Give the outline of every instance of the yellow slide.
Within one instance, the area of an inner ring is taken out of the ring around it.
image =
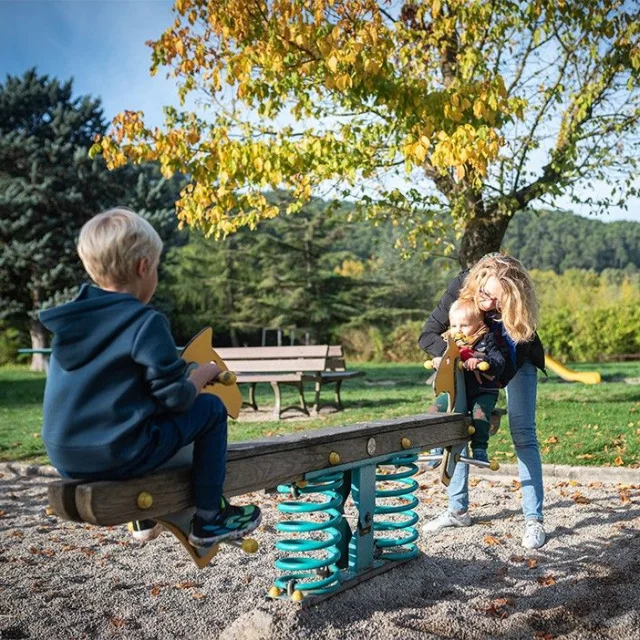
[[[557,375],[565,380],[570,381],[581,382],[585,384],[597,384],[601,383],[601,376],[599,372],[592,371],[590,372],[580,372],[571,370],[554,360],[549,355],[545,355],[545,366]]]

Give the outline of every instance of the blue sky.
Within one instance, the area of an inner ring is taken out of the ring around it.
[[[156,38],[172,23],[171,0],[0,0],[0,77],[3,81],[6,74],[19,75],[34,65],[39,72],[65,79],[73,77],[76,94],[89,94],[102,99],[105,116],[109,119],[124,109],[143,110],[148,124],[159,125],[162,121],[162,105],[177,104],[175,85],[160,72],[154,77],[149,76],[150,50],[144,42]],[[629,211],[615,210],[598,218],[605,221],[623,219],[640,221],[640,201],[634,200]],[[568,201],[560,201],[560,205],[572,209]],[[577,212],[588,216],[587,210]]]

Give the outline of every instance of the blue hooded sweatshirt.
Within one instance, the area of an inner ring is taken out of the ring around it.
[[[76,477],[116,471],[153,447],[152,426],[156,415],[169,412],[182,412],[188,410],[196,397],[196,387],[186,378],[186,363],[179,357],[165,316],[144,305],[131,294],[105,291],[94,286],[83,285],[77,297],[69,303],[41,312],[40,317],[42,324],[53,333],[52,353],[44,400],[43,442],[53,465],[61,471]]]

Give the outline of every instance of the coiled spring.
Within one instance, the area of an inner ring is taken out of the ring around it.
[[[290,595],[294,589],[300,591],[307,595],[322,595],[333,591],[340,585],[340,570],[337,566],[341,554],[338,547],[341,537],[338,526],[342,519],[342,496],[338,491],[343,483],[343,473],[329,473],[312,481],[292,485],[278,485],[278,492],[312,499],[283,501],[278,506],[278,510],[286,514],[311,516],[307,519],[286,519],[275,525],[278,531],[288,534],[302,534],[306,537],[291,537],[276,542],[276,548],[283,552],[297,554],[279,559],[275,563],[276,568],[286,573],[275,579],[275,585]],[[325,515],[324,519],[313,517]]]
[[[379,553],[378,557],[389,560],[406,560],[417,556],[419,552],[415,542],[418,538],[418,532],[414,525],[418,522],[418,515],[414,510],[419,504],[418,498],[413,494],[419,487],[418,482],[411,477],[419,471],[416,462],[419,454],[398,454],[376,469],[376,505],[374,519],[374,535],[383,532],[395,532],[395,536],[375,535],[375,544]],[[396,468],[389,473],[384,472],[384,468],[390,466]],[[382,483],[392,485],[392,488],[382,487]]]

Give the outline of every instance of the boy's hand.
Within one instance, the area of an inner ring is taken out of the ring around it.
[[[222,371],[218,365],[214,362],[210,362],[198,366],[189,376],[189,380],[193,383],[199,393],[205,385],[215,380]]]
[[[463,363],[464,368],[471,371],[478,369],[479,369],[479,365],[483,362],[485,362],[483,360],[478,358],[473,357],[468,359]]]

